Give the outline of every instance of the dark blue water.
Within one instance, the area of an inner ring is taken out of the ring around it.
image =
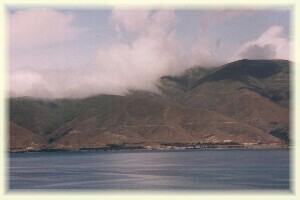
[[[129,151],[107,152],[61,152],[27,153],[10,153],[10,189],[120,189],[139,189],[143,190],[180,189],[184,190],[191,189],[284,189],[289,189],[290,185],[289,170],[289,150],[188,150],[183,151]]]

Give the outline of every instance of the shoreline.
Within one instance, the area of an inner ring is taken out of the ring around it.
[[[37,152],[35,153],[40,153],[45,152],[43,153],[52,152],[101,152],[130,151],[187,151],[192,150],[190,151],[197,150],[204,150],[202,151],[209,150],[273,150],[290,149],[293,147],[289,146],[282,146],[278,147],[270,146],[257,146],[253,147],[245,146],[240,146],[238,147],[215,147],[195,148],[183,147],[177,148],[179,147],[165,148],[148,148],[142,147],[136,148],[132,147],[128,148],[129,147],[119,148],[109,148],[111,147],[95,148],[73,149],[25,149],[15,150],[17,149],[7,151],[7,153],[32,153]]]

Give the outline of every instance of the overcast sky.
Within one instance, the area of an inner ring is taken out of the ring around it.
[[[268,10],[162,10],[123,10],[117,9],[107,10],[87,9],[83,10],[41,9],[10,9],[9,16],[9,75],[10,95],[15,96],[32,96],[44,98],[85,97],[101,93],[112,94],[124,94],[129,89],[156,90],[155,84],[158,78],[164,75],[178,74],[195,65],[206,67],[211,67],[241,59],[289,59],[290,27],[290,11],[286,9]]]

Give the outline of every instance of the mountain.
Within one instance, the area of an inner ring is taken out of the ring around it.
[[[183,82],[179,81],[181,77],[186,77],[186,73],[179,77],[162,77],[160,88],[169,96],[181,104],[188,107],[199,107],[209,109],[238,120],[238,121],[258,128],[283,140],[288,141],[289,123],[289,70],[290,62],[283,60],[242,60],[227,64],[216,69],[211,69],[205,76],[201,75],[198,79],[196,78],[184,89],[179,90],[178,88],[186,86]]]
[[[100,95],[82,99],[64,99],[44,100],[27,97],[15,98],[10,98],[10,150],[29,148],[34,149],[66,149],[70,150],[103,148],[116,145],[131,147],[141,147],[171,144],[212,143],[222,143],[229,141],[240,144],[247,143],[289,143],[289,72],[290,62],[283,60],[241,60],[214,68],[207,68],[195,67],[187,70],[179,76],[164,76],[159,79],[156,86],[161,90],[160,94],[143,91],[133,91],[124,96],[112,95]],[[22,144],[18,146],[16,141]]]

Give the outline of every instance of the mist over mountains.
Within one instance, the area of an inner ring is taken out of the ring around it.
[[[191,66],[199,65],[206,68],[219,66],[226,63],[242,59],[289,59],[289,28],[288,11],[271,10],[254,10],[232,9],[200,10],[146,9],[119,9],[115,8],[111,10],[67,10],[45,9],[17,9],[12,11],[9,16],[9,49],[9,94],[14,97],[31,96],[39,98],[84,98],[95,95],[102,94],[125,95],[128,90],[144,90],[158,93],[157,83],[162,76],[175,76],[182,73]],[[262,24],[256,26],[251,24]]]
[[[195,67],[188,69],[181,75],[170,75],[162,76],[155,84],[156,92],[135,89],[122,95],[114,95],[100,94],[86,98],[70,99],[65,98],[57,99],[42,99],[27,97],[10,98],[10,150],[17,150],[31,149],[36,150],[48,148],[74,150],[106,147],[110,145],[141,146],[141,147],[174,143],[201,143],[230,141],[240,143],[288,143],[290,138],[289,123],[289,84],[290,62],[286,60],[240,60],[217,67],[209,68]]]

